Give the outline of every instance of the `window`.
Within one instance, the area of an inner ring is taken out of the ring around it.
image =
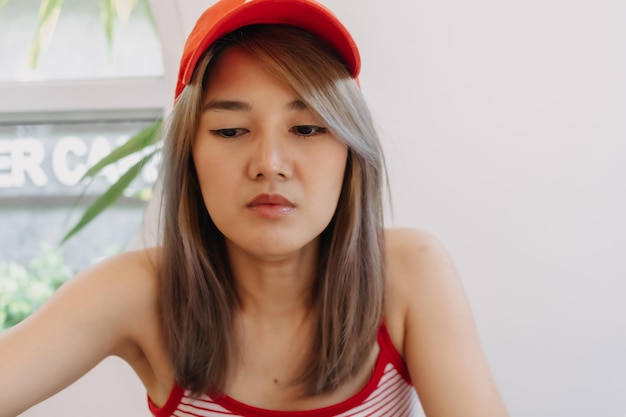
[[[0,280],[4,285],[36,267],[37,263],[54,255],[63,263],[58,269],[68,276],[96,261],[128,247],[136,238],[146,204],[141,193],[150,188],[155,179],[155,168],[148,167],[129,193],[112,208],[57,250],[57,245],[88,203],[115,181],[128,162],[107,168],[95,181],[78,204],[78,197],[85,192],[83,184],[76,184],[86,168],[136,132],[162,117],[164,65],[159,41],[147,1],[118,1],[111,44],[107,43],[105,27],[101,20],[100,1],[67,0],[63,2],[55,24],[44,28],[36,67],[29,66],[29,53],[36,31],[41,0],[8,0],[0,10],[0,50],[3,57],[0,61],[0,228],[4,237],[0,241]],[[4,313],[10,300],[0,297],[0,330]]]

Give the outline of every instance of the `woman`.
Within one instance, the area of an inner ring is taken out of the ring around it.
[[[312,0],[224,0],[205,11],[189,37],[182,58],[175,105],[165,132],[162,245],[157,248],[123,254],[92,268],[64,285],[40,312],[0,337],[0,416],[12,416],[68,385],[108,355],[118,355],[129,363],[147,388],[150,409],[155,416],[229,415],[250,416],[333,415],[409,416],[418,412],[417,392],[427,416],[507,416],[486,364],[463,290],[445,250],[431,236],[416,230],[383,230],[382,197],[384,170],[380,145],[357,83],[360,62],[357,47],[347,31],[328,10]]]

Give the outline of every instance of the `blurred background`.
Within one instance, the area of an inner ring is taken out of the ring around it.
[[[437,236],[451,251],[471,302],[488,360],[512,417],[626,417],[626,77],[626,3],[620,0],[436,1],[323,0],[347,26],[360,46],[363,62],[361,85],[372,109],[387,153],[393,206],[388,225],[419,227]],[[148,244],[152,214],[141,227],[156,176],[154,163],[142,171],[114,205],[59,247],[59,242],[94,201],[121,178],[136,161],[125,159],[108,166],[88,181],[79,181],[89,166],[170,111],[182,43],[201,12],[214,1],[184,0],[0,0],[0,285],[0,319],[5,328],[35,309],[59,284],[95,261],[138,245]],[[145,391],[128,366],[112,357],[60,394],[26,412],[22,416],[148,416]]]

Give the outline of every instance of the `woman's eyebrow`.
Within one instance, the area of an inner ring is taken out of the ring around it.
[[[230,100],[213,100],[203,105],[202,112],[210,110],[217,110],[240,111],[252,111],[252,106],[248,103],[240,101]]]
[[[300,99],[296,99],[288,104],[287,107],[290,110],[308,110],[308,106],[301,100]]]
[[[203,105],[202,112],[213,110],[242,111],[251,111],[252,107],[249,103],[241,101],[233,100],[213,100]],[[308,110],[308,106],[300,99],[296,99],[287,104],[287,109],[297,111],[304,110]]]

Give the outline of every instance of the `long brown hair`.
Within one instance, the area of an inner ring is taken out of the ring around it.
[[[320,236],[319,260],[313,297],[317,322],[309,356],[311,360],[296,383],[303,383],[307,396],[332,391],[354,375],[368,358],[381,322],[384,295],[383,188],[385,173],[381,146],[360,89],[336,54],[317,38],[299,29],[276,25],[256,25],[237,30],[212,45],[197,66],[191,82],[179,96],[165,129],[163,160],[162,261],[160,272],[160,295],[161,317],[166,346],[174,368],[177,383],[198,395],[207,392],[221,394],[236,350],[233,328],[233,316],[239,304],[223,236],[213,223],[204,205],[191,154],[201,109],[203,86],[221,52],[230,45],[238,45],[250,53],[280,80],[288,84],[306,105],[322,119],[333,133],[348,146],[348,159],[337,209],[330,223]]]

